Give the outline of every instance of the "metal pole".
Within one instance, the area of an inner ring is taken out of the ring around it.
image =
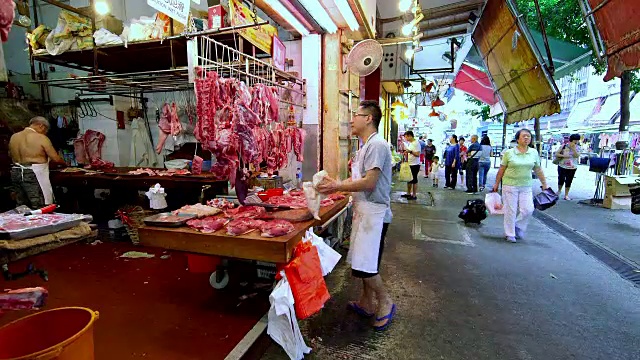
[[[97,45],[95,39],[96,38],[92,36],[93,48],[93,56],[94,64],[93,69],[94,75],[98,75],[99,73],[98,60],[98,54]],[[91,13],[90,19],[91,19],[92,34],[94,34],[96,30],[96,17],[95,19],[96,14],[94,4],[95,0],[89,0],[90,9]]]
[[[591,39],[595,54],[598,60],[602,60],[600,49],[602,49],[598,45],[598,41],[591,22],[591,16],[587,16],[588,12],[589,13],[583,0],[578,0],[581,10],[586,17],[585,20],[587,27],[588,32]]]
[[[540,6],[538,0],[534,0],[535,5],[541,31],[543,38],[546,51],[549,63],[549,70],[552,77],[555,73],[555,68],[550,48],[548,41],[546,30],[542,17]]]

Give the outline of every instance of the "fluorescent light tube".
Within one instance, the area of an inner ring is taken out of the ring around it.
[[[320,4],[319,0],[298,0],[315,20],[317,21],[319,25],[325,29],[329,33],[335,33],[338,28],[322,5]]]
[[[347,23],[349,27],[352,31],[357,31],[359,28],[359,24],[347,0],[335,0],[335,3],[339,11]]]
[[[264,0],[264,2],[280,15],[288,23],[299,33],[304,36],[306,36],[310,34],[309,30],[301,24],[293,14],[281,4],[279,0]]]

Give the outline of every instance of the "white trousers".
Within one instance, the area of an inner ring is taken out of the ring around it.
[[[502,195],[504,214],[504,230],[506,236],[515,237],[515,229],[516,227],[523,232],[526,232],[529,220],[534,211],[534,207],[532,190],[531,186],[523,187],[503,185],[502,190]]]

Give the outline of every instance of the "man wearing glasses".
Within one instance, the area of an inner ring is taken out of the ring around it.
[[[342,182],[327,177],[318,187],[319,191],[326,194],[337,192],[351,192],[354,200],[354,211],[350,247],[347,260],[351,263],[353,276],[363,280],[363,289],[360,299],[349,303],[348,308],[361,316],[369,318],[375,316],[374,329],[381,331],[386,330],[391,323],[396,311],[396,307],[387,291],[379,274],[379,269],[386,233],[392,218],[390,207],[390,198],[392,171],[392,162],[389,144],[377,131],[382,115],[379,105],[374,101],[363,101],[351,120],[352,133],[360,138],[363,145],[356,155],[352,165],[352,178]]]

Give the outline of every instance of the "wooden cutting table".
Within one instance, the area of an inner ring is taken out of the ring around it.
[[[321,226],[334,220],[345,210],[349,202],[349,198],[336,202],[333,206],[321,208],[320,213],[321,220],[312,220],[304,222],[293,223],[295,230],[291,233],[283,237],[269,238],[261,237],[258,230],[242,236],[232,236],[226,235],[226,228],[212,234],[204,234],[186,227],[174,228],[143,226],[138,228],[140,243],[146,246],[189,252],[198,254],[213,255],[224,257],[263,261],[272,263],[285,264],[291,260],[293,248],[303,237],[305,233],[310,227]]]

